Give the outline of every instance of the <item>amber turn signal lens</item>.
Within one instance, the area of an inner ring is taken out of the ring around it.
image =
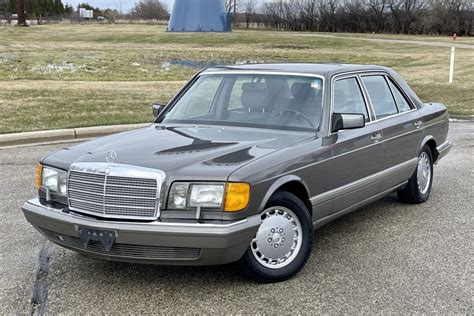
[[[41,185],[42,167],[43,169],[42,164],[38,164],[36,171],[36,185],[38,190],[40,189]]]
[[[249,202],[250,194],[250,185],[247,183],[227,183],[226,188],[225,200],[225,204],[224,211],[228,212],[232,212],[239,211],[247,207]]]

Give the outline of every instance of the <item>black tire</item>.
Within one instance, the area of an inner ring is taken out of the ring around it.
[[[433,178],[433,156],[430,148],[426,144],[420,153],[419,159],[425,153],[429,159],[429,167],[431,172],[427,190],[424,192],[421,191],[418,184],[418,171],[419,165],[417,165],[417,168],[404,189],[397,191],[398,196],[400,201],[405,203],[416,204],[424,203],[429,197],[431,191]]]
[[[305,265],[309,257],[312,246],[314,233],[311,216],[306,206],[301,200],[291,193],[284,191],[277,191],[270,199],[267,204],[265,209],[267,210],[273,207],[282,207],[291,210],[298,219],[300,223],[302,234],[302,239],[301,246],[298,252],[289,264],[280,268],[269,268],[264,266],[255,258],[250,245],[240,261],[241,266],[245,273],[252,279],[261,283],[270,283],[284,281],[296,275]]]

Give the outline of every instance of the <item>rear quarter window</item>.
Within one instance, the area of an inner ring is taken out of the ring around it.
[[[408,101],[398,88],[395,85],[391,80],[389,80],[389,84],[393,92],[395,100],[397,104],[400,111],[401,112],[406,112],[411,110],[412,109],[409,102]]]

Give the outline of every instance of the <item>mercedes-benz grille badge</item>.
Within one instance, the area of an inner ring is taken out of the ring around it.
[[[105,172],[107,174],[111,173],[110,172],[110,168],[112,164],[116,161],[117,157],[117,153],[114,151],[108,151],[106,155],[106,161],[110,164],[106,167]]]

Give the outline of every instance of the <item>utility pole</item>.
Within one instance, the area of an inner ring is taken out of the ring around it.
[[[26,22],[25,13],[25,0],[18,0],[17,9],[18,20],[17,25],[20,26],[27,26]]]

